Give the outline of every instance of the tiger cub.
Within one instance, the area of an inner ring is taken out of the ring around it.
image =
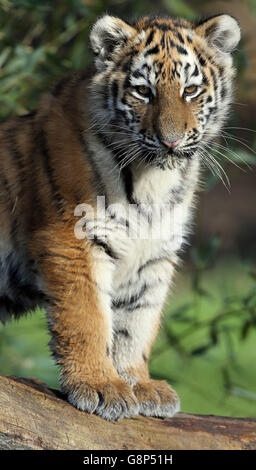
[[[90,78],[86,72],[63,79],[48,95],[43,97],[36,112],[8,121],[0,126],[0,319],[4,322],[38,306],[45,307],[51,336],[50,347],[60,369],[60,385],[69,402],[81,410],[112,420],[139,414],[164,418],[173,416],[180,408],[178,394],[164,381],[151,380],[148,369],[150,351],[159,327],[161,313],[182,247],[190,230],[194,197],[198,184],[200,167],[208,162],[205,148],[213,137],[217,135],[227,115],[232,96],[232,80],[234,75],[231,54],[240,40],[240,29],[237,21],[226,13],[195,24],[184,20],[158,17],[144,17],[131,25],[118,18],[106,15],[99,19],[91,30],[90,39],[95,56],[95,72]]]

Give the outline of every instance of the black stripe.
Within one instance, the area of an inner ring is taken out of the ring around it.
[[[159,29],[164,32],[166,32],[170,30],[170,26],[168,24],[162,23],[157,22],[159,21],[154,21],[153,23],[152,21],[152,26],[156,26]],[[149,22],[149,26],[151,26],[150,24]]]
[[[183,201],[184,197],[184,187],[182,186],[178,186],[180,187],[174,188],[170,191],[169,198],[169,203],[172,205],[179,204]]]
[[[53,200],[54,200],[55,206],[59,215],[63,215],[65,202],[60,193],[60,189],[58,185],[55,180],[53,167],[51,165],[51,157],[47,143],[46,135],[44,130],[41,130],[38,134],[37,141],[39,145],[39,149],[43,157],[43,163],[44,169],[48,179],[49,184],[51,188],[51,192]]]
[[[146,62],[142,67],[143,70],[144,68],[147,72],[151,72],[149,71],[151,70],[148,64]]]
[[[140,300],[140,299],[148,288],[148,284],[144,284],[139,293],[132,296],[131,296],[129,300],[127,299],[118,300],[114,299],[112,301],[112,306],[114,309],[127,308],[131,308],[131,306]]]
[[[152,54],[156,54],[159,53],[159,47],[157,44],[156,46],[152,48],[145,52],[144,56],[146,57],[147,56]]]
[[[155,33],[155,32],[156,31],[152,30],[149,35],[145,44],[145,47],[149,46],[149,45],[153,40]]]
[[[178,28],[186,29],[190,29],[190,27],[185,24],[182,20],[178,19],[177,19],[173,21],[174,26]]]
[[[188,54],[187,50],[183,47],[179,45],[176,45],[177,50],[180,54],[184,55],[188,55]]]
[[[212,106],[208,108],[209,114],[210,115],[212,113],[217,111],[217,107],[216,106]]]
[[[146,268],[151,265],[156,264],[163,261],[168,261],[170,260],[166,257],[160,257],[158,258],[154,258],[148,261],[142,265],[140,267],[137,272],[138,275],[140,275],[142,271]]]
[[[141,308],[155,307],[160,305],[158,304],[160,303],[155,303],[153,304],[146,302],[142,303],[141,303],[129,306],[126,307],[127,311],[131,312],[135,310],[137,310]]]
[[[176,46],[174,42],[170,37],[169,40],[169,44],[171,48],[175,48]]]
[[[203,72],[203,84],[207,86],[209,85],[209,82],[205,74]]]
[[[180,32],[175,32],[175,34],[182,44],[184,44],[184,40]]]
[[[183,55],[187,55],[188,54],[187,50],[183,47],[177,44],[170,38],[169,39],[169,44],[171,48],[176,48],[179,53]]]
[[[164,50],[166,46],[166,35],[163,33],[161,40],[161,46]],[[168,48],[168,41],[167,44],[167,50],[169,53]]]
[[[122,170],[122,174],[125,190],[127,199],[130,204],[136,204],[134,199],[133,198],[133,189],[134,191],[133,182],[133,178],[131,169],[127,166]]]
[[[198,59],[201,66],[204,67],[206,64],[206,60],[201,56],[203,55],[199,54]]]
[[[141,78],[139,77],[145,78],[143,73],[139,71],[141,70],[138,69],[136,70],[133,72],[132,71],[132,76],[136,78]]]
[[[129,73],[128,73],[125,78],[124,82],[123,83],[123,90],[125,90],[131,86],[130,80],[130,76]]]
[[[132,65],[133,59],[137,54],[137,50],[133,49],[134,50],[130,51],[128,59],[126,56],[125,59],[125,60],[122,66],[122,71],[128,74],[130,70]],[[115,69],[118,70],[120,69],[120,65],[116,64]],[[122,57],[122,61],[123,63],[123,59]],[[106,78],[105,79],[106,81]]]
[[[222,66],[218,66],[219,76],[222,77],[224,73],[224,67]]]
[[[224,99],[226,97],[227,93],[227,88],[223,85],[220,93],[221,99]]]
[[[217,91],[218,87],[217,77],[215,72],[210,66],[210,71],[213,81],[214,86],[214,90]]]
[[[196,64],[195,63],[195,67],[193,72],[191,76],[198,76],[199,74],[199,70]]]
[[[184,69],[186,77],[187,79],[188,77],[190,65],[189,63],[186,63],[186,65]]]
[[[114,108],[116,108],[118,93],[118,84],[116,80],[114,80],[111,85],[112,96],[113,100],[113,104]]]
[[[122,329],[120,330],[115,330],[114,334],[116,335],[120,335],[124,336],[128,338],[130,335],[127,329]]]
[[[127,61],[126,59],[122,66],[122,71],[126,73],[129,73],[131,65],[132,59],[132,57],[130,57]]]
[[[107,244],[107,243],[103,241],[96,237],[95,236],[92,240],[93,243],[102,248],[103,248],[107,255],[111,257],[111,258],[116,260],[120,259],[118,257],[113,251]]]
[[[143,352],[142,357],[144,362],[147,363],[148,361],[148,359],[144,353]]]

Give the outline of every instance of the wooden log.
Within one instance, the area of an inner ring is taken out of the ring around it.
[[[0,377],[0,449],[73,450],[110,450],[115,449],[138,450],[149,449],[153,450],[204,449],[256,449],[256,419],[229,418],[213,416],[185,414],[181,413],[171,419],[162,420],[154,418],[136,417],[113,423],[107,422],[99,417],[79,411],[62,398],[60,392],[49,389],[43,384],[34,379],[23,379],[15,377]]]

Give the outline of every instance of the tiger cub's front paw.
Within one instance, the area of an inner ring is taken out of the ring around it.
[[[175,390],[169,385],[164,381],[159,381],[151,380],[147,382],[139,382],[134,386],[133,390],[136,397],[139,403],[139,413],[142,415],[155,417],[168,418],[173,416],[180,411],[180,401],[178,396]]]
[[[81,384],[71,387],[68,393],[68,401],[80,410],[90,413],[94,413],[109,421],[116,421],[122,418],[139,414],[139,406],[136,398],[130,385],[122,380],[116,380],[115,382],[98,384],[96,385],[97,386],[82,382]]]

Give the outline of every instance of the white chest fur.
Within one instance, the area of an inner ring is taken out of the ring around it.
[[[121,259],[117,266],[114,284],[116,290],[122,284],[129,279],[135,281],[138,271],[142,274],[142,267],[148,264],[149,267],[151,261],[157,259],[168,259],[174,263],[177,261],[177,252],[186,238],[189,231],[189,222],[191,217],[193,196],[198,178],[198,161],[194,160],[190,165],[186,172],[177,169],[164,171],[160,169],[151,169],[145,174],[135,174],[134,179],[134,188],[133,197],[135,201],[139,202],[139,206],[134,205],[129,207],[129,211],[130,215],[129,220],[130,227],[128,248],[126,256]],[[153,268],[154,263],[151,263]]]
[[[87,227],[90,232],[90,238],[95,237],[106,245],[116,257],[112,286],[113,297],[119,297],[122,286],[131,292],[146,281],[144,277],[144,270],[146,278],[157,276],[157,270],[154,260],[162,260],[158,267],[162,273],[162,278],[164,282],[169,278],[170,261],[174,264],[177,260],[177,254],[189,231],[189,222],[192,214],[193,198],[198,180],[199,162],[196,156],[190,161],[184,160],[183,167],[163,170],[159,168],[138,166],[132,168],[132,200],[127,197],[127,193],[120,170],[114,162],[110,152],[104,153],[104,169],[102,168],[103,148],[99,144],[93,152],[94,162],[101,176],[106,195],[101,197],[97,206],[97,214]]]

